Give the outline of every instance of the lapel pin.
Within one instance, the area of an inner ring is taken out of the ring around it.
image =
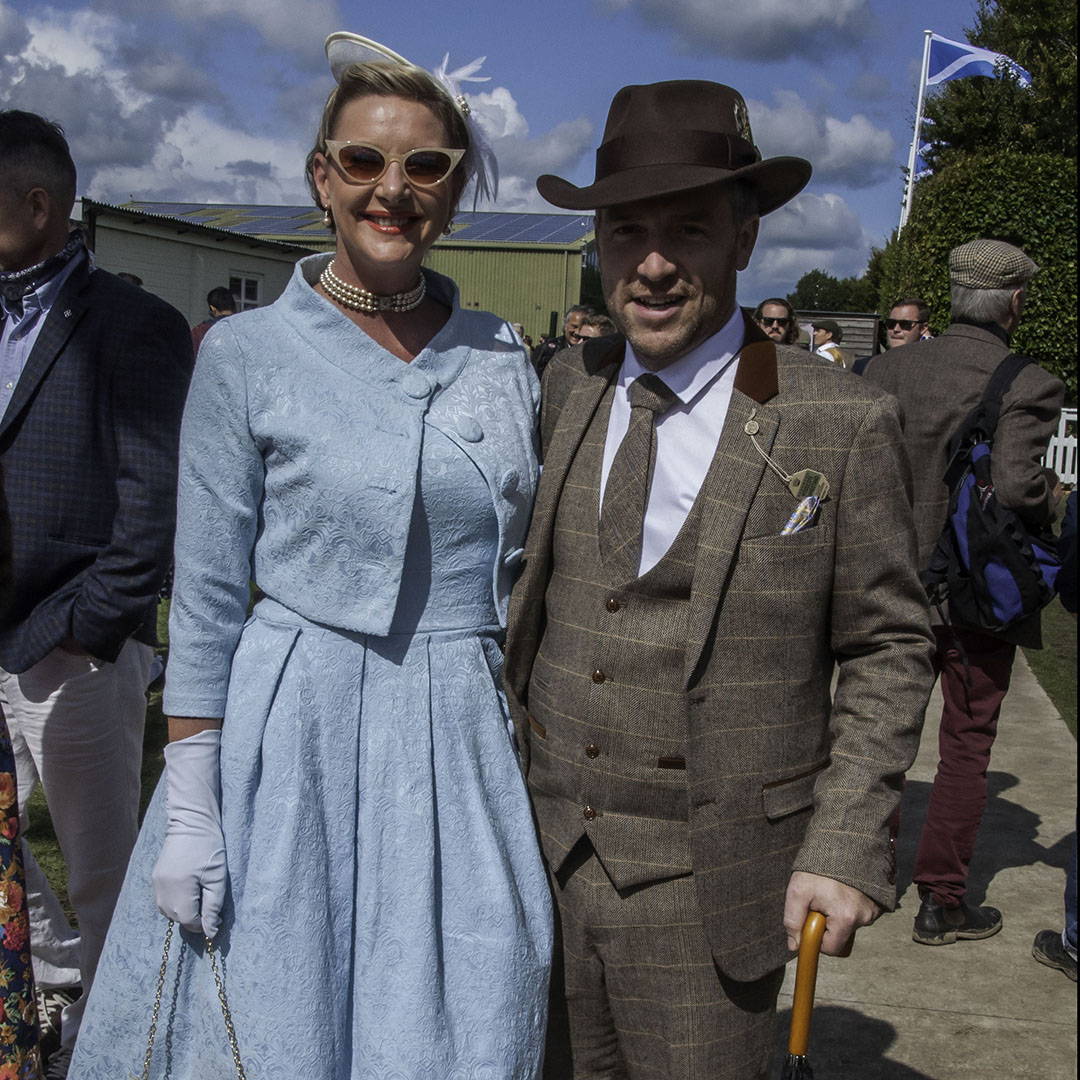
[[[756,408],[743,428],[753,445],[772,471],[783,481],[793,496],[803,500],[813,497],[819,502],[825,499],[829,491],[829,482],[822,473],[811,469],[802,469],[793,474],[788,474],[764,449],[755,437],[759,430],[759,426],[755,419]]]

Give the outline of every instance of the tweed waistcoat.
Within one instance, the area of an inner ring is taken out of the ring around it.
[[[530,706],[533,751],[529,777],[547,858],[556,870],[583,833],[587,834],[612,882],[620,888],[690,872],[685,754],[688,728],[682,681],[687,617],[700,515],[697,503],[665,556],[643,576],[630,581],[613,581],[605,569],[598,540],[599,483],[613,388],[609,386],[570,468],[556,519],[553,543],[553,570],[545,596],[547,624],[531,675]]]

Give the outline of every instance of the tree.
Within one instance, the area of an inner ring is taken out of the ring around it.
[[[1024,317],[1012,341],[1013,348],[1030,356],[1065,382],[1070,400],[1075,401],[1077,382],[1076,270],[1077,186],[1075,159],[1060,155],[1000,153],[955,155],[943,169],[917,185],[911,216],[903,232],[888,244],[883,255],[882,299],[911,293],[923,296],[932,307],[931,327],[939,332],[949,324],[948,252],[954,247],[979,236],[1005,240],[1023,248],[1041,268],[1030,285]]]
[[[874,310],[876,299],[876,291],[865,277],[850,277],[839,279],[820,269],[814,269],[803,275],[797,283],[794,291],[787,296],[787,300],[797,311],[837,311],[868,312]]]
[[[1076,6],[1073,0],[980,0],[975,26],[965,31],[970,43],[1005,54],[1029,71],[1032,77],[1031,87],[1025,90],[1007,71],[1001,78],[971,77],[949,81],[925,101],[924,114],[931,121],[923,127],[923,136],[930,148],[922,156],[936,172],[956,154],[993,152],[1048,153],[1076,157],[1077,69]]]

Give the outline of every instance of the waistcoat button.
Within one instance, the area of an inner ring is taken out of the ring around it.
[[[588,743],[584,748],[585,754],[590,758],[595,758],[599,756],[600,752],[600,748],[594,743]]]
[[[620,602],[616,597],[612,596],[606,602],[606,606],[608,611],[613,613],[619,611],[621,606]]]
[[[586,805],[583,809],[583,816],[586,820],[591,821],[595,819],[597,815],[597,811],[590,806]]]
[[[593,682],[597,684],[603,683],[606,679],[606,675],[601,669],[597,668],[592,673],[591,677]]]

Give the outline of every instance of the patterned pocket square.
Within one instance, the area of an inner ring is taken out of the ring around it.
[[[820,504],[820,498],[816,495],[810,495],[802,499],[781,531],[780,535],[789,535],[802,531],[816,523],[817,512]]]

